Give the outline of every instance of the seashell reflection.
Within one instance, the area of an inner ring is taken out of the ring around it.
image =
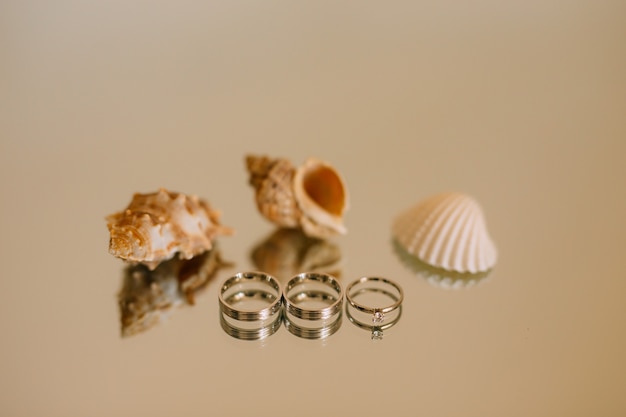
[[[420,275],[432,285],[444,289],[455,289],[470,288],[487,278],[490,274],[492,270],[476,273],[462,273],[432,266],[425,263],[415,256],[406,251],[403,245],[394,239],[392,243],[394,251],[402,263],[410,270]]]
[[[161,262],[172,258],[178,253],[180,258],[188,259],[212,248],[213,241],[217,236],[232,234],[232,229],[219,225],[219,213],[213,210],[208,203],[194,195],[188,196],[181,193],[170,192],[162,188],[158,192],[146,194],[136,193],[125,210],[109,215],[106,219],[110,235],[109,252],[113,255],[128,261],[145,264],[149,269],[153,269]]]
[[[129,265],[124,270],[122,287],[118,295],[118,303],[120,311],[121,333],[123,337],[131,336],[145,331],[164,321],[171,311],[180,306],[193,305],[195,296],[211,279],[223,267],[231,265],[222,260],[218,249],[214,248],[188,260],[174,258],[161,263],[152,271],[144,264]]]
[[[409,254],[418,258],[423,262],[434,267],[461,273],[476,273],[488,271],[495,265],[497,258],[497,251],[494,244],[489,235],[481,207],[472,197],[461,193],[442,193],[426,199],[397,216],[392,225],[392,234],[397,241]]]
[[[306,235],[319,238],[327,238],[334,235],[345,234],[347,231],[343,223],[344,212],[348,209],[348,195],[345,183],[339,172],[330,164],[315,158],[309,158],[300,166],[296,168],[285,158],[269,158],[265,156],[247,155],[246,166],[250,177],[249,182],[255,190],[255,199],[258,210],[268,220],[281,227],[300,227]]]
[[[339,277],[341,273],[341,252],[338,246],[328,241],[307,236],[300,229],[278,228],[252,249],[250,256],[256,268],[276,277],[285,280],[303,271],[316,272],[322,272]]]

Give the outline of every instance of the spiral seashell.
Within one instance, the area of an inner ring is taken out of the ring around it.
[[[295,199],[302,213],[300,223],[303,230],[307,235],[323,238],[338,234],[344,234],[348,232],[343,223],[343,215],[348,206],[348,198],[346,186],[338,171],[332,165],[315,158],[309,158],[296,171],[293,182]]]
[[[487,271],[493,267],[497,260],[497,250],[488,233],[482,209],[472,197],[464,194],[451,192],[435,195],[421,202],[402,213],[393,221],[392,232],[394,238],[407,253],[432,266],[452,271],[475,273]]]
[[[293,192],[293,179],[295,172],[295,168],[287,159],[271,159],[267,157],[247,156],[246,161],[247,168],[250,175],[250,184],[256,189],[256,200],[257,208],[263,216],[275,224],[282,227],[298,227],[301,213],[297,205]]]
[[[288,160],[281,158],[273,159],[263,156],[248,155],[245,160],[250,177],[250,184],[254,187],[257,207],[260,213],[270,221],[282,227],[299,227],[309,237],[325,238],[338,234],[345,234],[347,231],[343,223],[343,216],[348,207],[348,195],[345,183],[338,171],[332,165],[315,158],[308,158],[304,164],[296,169]]]
[[[136,193],[127,208],[106,218],[110,235],[109,252],[113,255],[128,261],[142,263],[153,269],[161,262],[171,258],[178,253],[181,258],[187,259],[212,248],[212,241],[218,236],[232,234],[232,229],[220,225],[218,221],[219,213],[215,211],[204,201],[195,196],[187,196],[181,193],[170,192],[162,188],[158,192],[146,194]]]

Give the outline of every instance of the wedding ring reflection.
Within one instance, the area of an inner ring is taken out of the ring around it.
[[[363,277],[349,284],[346,290],[346,315],[351,322],[361,328],[372,331],[372,339],[378,339],[382,338],[382,331],[391,327],[397,323],[401,316],[402,304],[404,296],[402,288],[397,284],[389,279],[378,277]]]
[[[291,320],[286,317],[284,319],[285,326],[289,332],[299,337],[306,339],[323,339],[335,333],[340,327],[342,323],[342,315],[339,311],[337,318],[333,320],[330,324],[317,328],[311,328],[297,325]]]
[[[343,289],[338,281],[329,274],[307,272],[296,275],[288,282],[283,291],[283,296],[285,311],[284,317],[285,327],[294,335],[307,339],[322,339],[334,334],[341,326],[343,300],[344,294]]]
[[[280,284],[273,276],[260,272],[241,272],[229,278],[223,283],[219,293],[220,321],[222,327],[227,334],[240,339],[249,340],[256,340],[265,338],[276,332],[282,323],[282,293]]]

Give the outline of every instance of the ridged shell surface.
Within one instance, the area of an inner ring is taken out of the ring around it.
[[[295,167],[288,160],[281,158],[274,159],[263,156],[251,156],[246,156],[246,165],[250,177],[249,181],[255,190],[255,199],[258,210],[265,218],[282,227],[298,227],[301,214],[296,202],[293,191],[293,179],[295,172]]]
[[[393,244],[394,251],[402,263],[410,270],[421,276],[431,284],[439,288],[446,289],[466,289],[471,288],[486,280],[490,276],[491,270],[475,273],[454,271],[434,266],[427,264],[405,250],[395,238]]]
[[[450,192],[436,195],[426,199],[397,216],[392,225],[392,233],[395,240],[410,254],[430,265],[452,271],[476,273],[490,270],[495,264],[497,260],[497,251],[487,229],[483,211],[475,199],[463,193]]]
[[[107,224],[110,234],[109,252],[113,255],[128,261],[142,263],[153,269],[162,261],[172,258],[178,253],[181,258],[188,259],[212,248],[212,242],[217,236],[231,234],[232,230],[219,224],[219,214],[210,207],[208,203],[196,197],[161,189],[157,192],[146,194],[135,194],[126,209],[107,217]]]

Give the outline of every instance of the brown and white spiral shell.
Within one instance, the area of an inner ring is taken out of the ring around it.
[[[339,172],[330,164],[315,158],[309,158],[297,169],[287,159],[248,155],[245,160],[250,178],[249,182],[255,190],[256,205],[260,213],[271,222],[282,227],[299,227],[309,237],[325,238],[348,232],[343,221],[344,214],[350,204],[346,184]]]
[[[232,234],[232,229],[219,224],[219,213],[213,210],[208,203],[194,195],[188,196],[181,193],[171,192],[162,188],[158,192],[145,194],[136,193],[125,210],[112,214],[106,218],[110,236],[109,251],[112,255],[131,262],[141,263],[153,270],[160,262],[173,258],[177,253],[181,259],[188,259],[212,248],[214,239],[219,236]]]
[[[249,183],[256,189],[256,204],[259,211],[263,216],[279,226],[292,228],[298,226],[301,213],[295,200],[293,188],[293,181],[295,169],[291,162],[285,159],[273,159],[263,156],[247,156],[246,161],[247,169],[250,175]]]

